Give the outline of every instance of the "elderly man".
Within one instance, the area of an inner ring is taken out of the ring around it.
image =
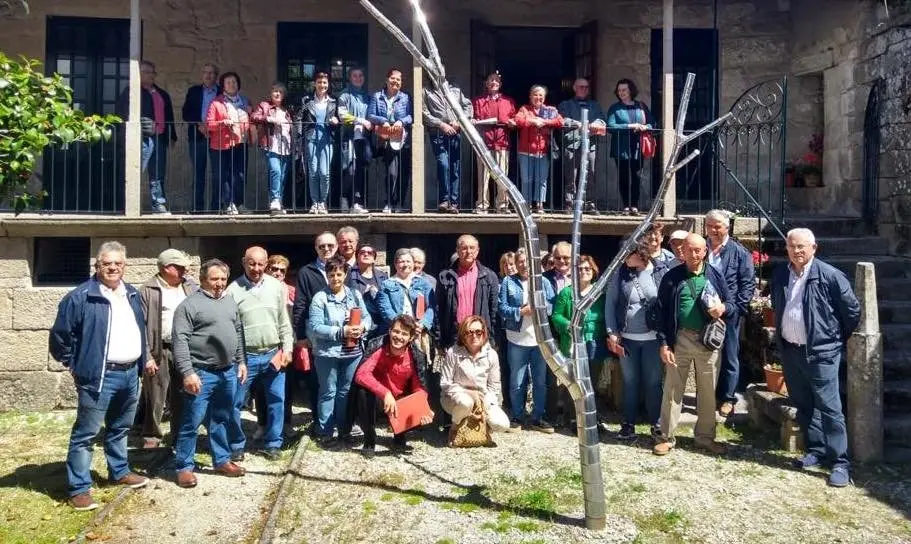
[[[359,233],[355,227],[351,226],[344,226],[338,230],[336,235],[338,246],[337,252],[345,259],[350,268],[356,267],[357,263],[356,259],[357,255],[357,250],[359,243]]]
[[[544,279],[550,282],[553,289],[554,293],[558,293],[564,288],[572,283],[571,266],[572,268],[571,257],[572,245],[568,242],[562,241],[555,244],[552,248],[551,254],[553,259],[553,268],[543,274]]]
[[[461,145],[460,126],[455,112],[437,89],[431,90],[429,85],[423,88],[423,98],[424,104],[423,117],[436,159],[439,190],[439,212],[459,213],[461,175]],[[463,113],[470,119],[472,118],[472,104],[459,87],[449,84],[449,94],[459,105]]]
[[[159,446],[162,438],[161,422],[166,402],[170,408],[172,442],[176,437],[178,424],[181,420],[182,399],[180,393],[181,378],[173,362],[172,341],[173,321],[175,310],[184,299],[198,289],[197,282],[185,274],[191,260],[184,252],[171,248],[163,251],[158,256],[157,263],[159,272],[142,286],[139,291],[146,321],[145,330],[147,353],[140,400],[143,410],[142,436],[144,448],[155,448]]]
[[[469,233],[458,237],[456,250],[457,254],[456,262],[450,267],[443,270],[439,275],[437,296],[439,323],[439,344],[442,349],[448,348],[456,343],[459,324],[468,316],[477,315],[483,318],[489,330],[489,338],[492,340],[498,337],[499,328],[498,305],[499,281],[496,274],[478,261],[479,241]]]
[[[145,321],[138,291],[122,281],[126,260],[126,248],[118,242],[106,242],[99,247],[95,262],[96,275],[69,292],[61,301],[49,338],[49,350],[52,356],[69,370],[74,380],[78,397],[76,420],[72,428],[66,464],[70,505],[77,511],[91,510],[98,507],[91,494],[92,443],[103,424],[106,429],[103,440],[109,478],[116,483],[136,488],[147,485],[148,479],[131,472],[127,455],[127,436],[137,408],[139,391],[139,375],[146,362],[145,336],[141,333]]]
[[[198,483],[194,471],[198,427],[205,422],[215,472],[230,477],[242,477],[246,471],[231,460],[231,453],[227,430],[231,423],[234,397],[238,382],[245,382],[247,373],[244,349],[243,328],[234,299],[226,291],[229,267],[217,258],[202,263],[200,273],[201,289],[184,300],[175,312],[173,333],[175,362],[182,377],[184,409],[175,451],[175,466],[178,486],[186,488],[193,487]]]
[[[286,307],[286,292],[283,282],[265,273],[269,256],[263,247],[253,246],[245,252],[243,260],[244,274],[229,285],[227,291],[235,300],[244,333],[244,346],[247,364],[247,380],[238,383],[234,396],[233,418],[228,428],[232,462],[243,461],[246,438],[242,426],[241,415],[249,390],[263,389],[266,405],[259,404],[257,409],[266,411],[267,415],[263,438],[263,455],[272,460],[278,460],[283,441],[282,434],[284,420],[285,374],[282,370],[292,361],[293,337],[290,319]]]
[[[421,277],[430,284],[432,293],[436,291],[437,281],[435,277],[429,274],[425,273],[424,269],[426,265],[426,253],[420,248],[414,247],[410,249],[414,264],[414,272],[416,275]]]
[[[683,264],[684,260],[684,254],[685,240],[689,233],[687,230],[674,230],[669,237],[669,245],[674,255],[674,259],[668,261],[668,268],[672,268],[678,265]]]
[[[717,373],[718,350],[711,350],[702,343],[701,332],[709,320],[722,318],[736,309],[721,273],[706,263],[706,240],[697,234],[691,234],[686,237],[684,253],[685,266],[678,266],[667,272],[661,281],[658,292],[659,326],[658,330],[659,354],[666,367],[666,372],[660,419],[661,437],[653,449],[654,455],[666,455],[675,447],[674,435],[680,416],[685,385],[691,366],[696,370],[697,421],[694,432],[696,446],[717,454],[726,452],[724,445],[715,441],[715,389]]]
[[[756,283],[755,272],[750,253],[738,242],[730,238],[729,232],[730,222],[728,213],[721,210],[710,210],[705,217],[705,226],[709,241],[708,263],[720,272],[725,279],[734,306],[733,311],[725,315],[727,329],[723,349],[716,393],[716,402],[720,403],[718,409],[719,415],[726,418],[733,413],[736,402],[735,392],[739,381],[739,368],[740,328],[743,316],[747,315],[749,302],[754,295]]]
[[[573,83],[574,97],[558,104],[558,110],[564,121],[564,128],[562,144],[564,154],[563,163],[563,175],[564,203],[566,212],[571,214],[576,191],[576,183],[583,153],[588,153],[587,174],[590,180],[588,194],[593,194],[596,154],[596,146],[593,138],[587,150],[581,150],[581,118],[583,110],[587,110],[590,126],[594,131],[606,130],[606,119],[604,111],[598,102],[590,97],[591,84],[588,79],[580,78]],[[584,203],[583,210],[588,213],[598,214],[598,212],[593,200],[588,200]]]
[[[205,194],[207,160],[209,149],[208,135],[204,124],[209,106],[219,91],[217,83],[219,73],[217,66],[211,63],[207,63],[202,66],[199,84],[188,87],[182,109],[182,119],[187,125],[187,142],[194,180],[194,199],[192,205],[194,211],[206,211]],[[216,184],[212,183],[211,210],[217,210]]]
[[[815,257],[816,247],[814,234],[809,229],[799,228],[790,231],[787,236],[788,265],[778,265],[771,278],[771,300],[775,311],[776,335],[789,396],[796,408],[798,421],[804,434],[807,454],[793,462],[796,468],[806,469],[827,462],[833,467],[827,483],[835,487],[846,487],[850,481],[846,425],[839,390],[839,369],[844,357],[845,343],[859,323],[860,307],[848,280],[841,271]]]

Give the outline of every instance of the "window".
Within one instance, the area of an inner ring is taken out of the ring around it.
[[[286,83],[292,100],[297,101],[313,91],[313,76],[318,72],[327,72],[330,77],[330,93],[336,95],[346,86],[348,72],[355,66],[366,67],[367,57],[367,24],[319,23],[279,23],[277,30],[278,73],[279,79]]]
[[[90,266],[91,254],[90,237],[40,237],[34,239],[34,286],[70,286],[78,284],[86,280],[91,274]]]

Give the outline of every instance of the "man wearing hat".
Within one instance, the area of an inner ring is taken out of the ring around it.
[[[669,244],[675,256],[676,257],[667,263],[669,269],[684,263],[683,252],[686,238],[689,234],[689,232],[685,230],[674,230],[669,237]]]
[[[163,435],[160,424],[165,405],[169,398],[171,422],[180,421],[181,407],[180,386],[182,379],[173,363],[171,335],[174,311],[183,300],[198,289],[197,282],[185,274],[190,264],[190,257],[180,250],[171,248],[160,253],[157,262],[159,272],[145,283],[140,289],[141,300],[146,318],[145,328],[147,355],[140,402],[144,414],[141,432],[144,448],[155,448],[159,446]],[[177,435],[172,422],[172,437]],[[169,391],[169,384],[173,381],[176,385]]]

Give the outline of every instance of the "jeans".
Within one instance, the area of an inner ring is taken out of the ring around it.
[[[289,162],[289,156],[280,154],[270,151],[265,151],[264,154],[268,164],[269,174],[269,187],[270,201],[278,200],[282,200],[285,178]]]
[[[225,150],[212,150],[212,165],[216,170],[214,177],[219,180],[220,198],[215,207],[218,210],[223,210],[230,204],[243,205],[245,190],[246,158],[247,147],[244,143]]]
[[[265,391],[265,405],[257,405],[257,412],[265,410],[267,414],[266,423],[266,432],[263,439],[265,448],[282,448],[282,432],[284,421],[285,373],[276,370],[271,364],[271,360],[277,352],[277,348],[263,354],[247,353],[247,377],[244,383],[237,382],[236,389],[234,393],[233,416],[228,428],[228,437],[231,451],[243,451],[246,444],[246,438],[242,426],[241,414],[249,391],[261,388]]]
[[[740,329],[742,318],[738,313],[726,319],[726,332],[721,353],[721,360],[716,391],[716,399],[718,403],[731,402],[736,402],[735,392],[739,382],[739,369]]]
[[[458,205],[460,198],[460,183],[461,153],[460,138],[459,134],[447,135],[439,131],[433,131],[430,139],[437,162],[437,176],[440,189],[439,198],[440,203],[447,202]]]
[[[333,153],[332,142],[326,135],[325,137],[315,137],[307,140],[307,162],[310,197],[312,203],[326,204],[329,194],[330,167]]]
[[[350,163],[345,168],[343,174],[344,185],[343,189],[345,198],[348,198],[351,205],[358,204],[363,204],[362,198],[362,194],[366,194],[366,184],[367,168],[369,164],[369,156],[367,147],[369,144],[366,139],[356,139],[351,142],[354,156],[350,159]]]
[[[797,420],[804,434],[807,453],[812,453],[822,460],[829,460],[834,466],[849,467],[847,452],[848,445],[846,425],[839,392],[839,370],[843,354],[837,351],[829,360],[822,362],[808,362],[806,355],[806,347],[784,343],[781,352],[783,370],[789,397],[797,409]]]
[[[166,172],[168,152],[168,134],[163,134],[144,138],[142,143],[141,156],[141,161],[142,171],[148,171],[151,202],[153,206],[157,206],[166,204],[166,198],[164,192],[164,179]]]
[[[619,180],[619,189],[621,197],[621,203],[623,207],[634,207],[638,208],[640,197],[640,172],[642,168],[642,159],[615,159],[618,170]]]
[[[176,471],[191,470],[195,467],[194,459],[196,451],[197,431],[199,425],[205,422],[214,467],[218,467],[229,461],[231,452],[228,439],[227,430],[231,422],[237,378],[235,364],[221,370],[208,370],[198,367],[193,367],[201,382],[201,390],[196,396],[183,391],[182,395],[184,400],[183,415],[175,448],[175,467]]]
[[[533,404],[531,419],[535,421],[542,419],[545,413],[547,398],[547,367],[539,346],[521,346],[511,343],[507,343],[507,359],[509,363],[510,375],[510,389],[509,396],[511,408],[511,417],[516,420],[524,417],[529,373],[531,377]]]
[[[659,355],[659,344],[657,340],[642,341],[623,339],[622,344],[627,355],[620,358],[623,383],[623,423],[636,424],[640,399],[641,390],[645,400],[647,416],[649,425],[657,425],[660,416],[662,393],[662,365]]]
[[[546,156],[538,157],[522,153],[518,153],[518,158],[522,190],[523,195],[527,201],[543,203],[546,199],[547,187],[549,172],[549,162]]]
[[[77,385],[78,403],[76,419],[72,428],[66,463],[69,497],[89,492],[91,486],[92,442],[104,424],[106,431],[104,438],[104,450],[107,462],[109,479],[116,481],[130,473],[127,452],[127,436],[134,419],[138,402],[139,388],[138,365],[124,371],[108,371],[104,372],[102,388],[99,393],[94,385]]]
[[[356,369],[361,360],[362,356],[358,356],[341,358],[316,356],[315,363],[319,384],[318,417],[317,434],[321,436],[331,436],[334,430],[338,425],[339,435],[349,434],[347,415],[348,396]]]
[[[195,131],[188,145],[189,155],[191,163],[191,170],[194,174],[193,183],[194,190],[193,195],[194,199],[192,205],[194,211],[203,211],[207,209],[206,204],[205,192],[206,184],[206,173],[209,144],[207,138]],[[210,208],[218,210],[216,191],[217,184],[214,183],[211,191]]]

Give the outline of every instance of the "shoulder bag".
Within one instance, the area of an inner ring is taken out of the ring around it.
[[[717,350],[722,348],[726,332],[726,323],[721,319],[710,319],[701,332],[700,336],[701,342],[708,350]],[[692,280],[688,278],[687,284],[696,304],[702,309],[701,305]]]
[[[656,155],[657,143],[655,136],[648,130],[644,130],[640,132],[640,148],[642,159],[651,159]],[[637,103],[637,109],[638,117],[641,117],[641,124],[647,124],[647,120],[644,112],[642,108],[644,107],[641,103]]]
[[[489,447],[496,446],[491,436],[490,426],[488,425],[486,413],[483,406],[483,401],[479,400],[475,402],[471,413],[460,422],[451,426],[448,442],[449,447],[457,448],[478,447]]]

